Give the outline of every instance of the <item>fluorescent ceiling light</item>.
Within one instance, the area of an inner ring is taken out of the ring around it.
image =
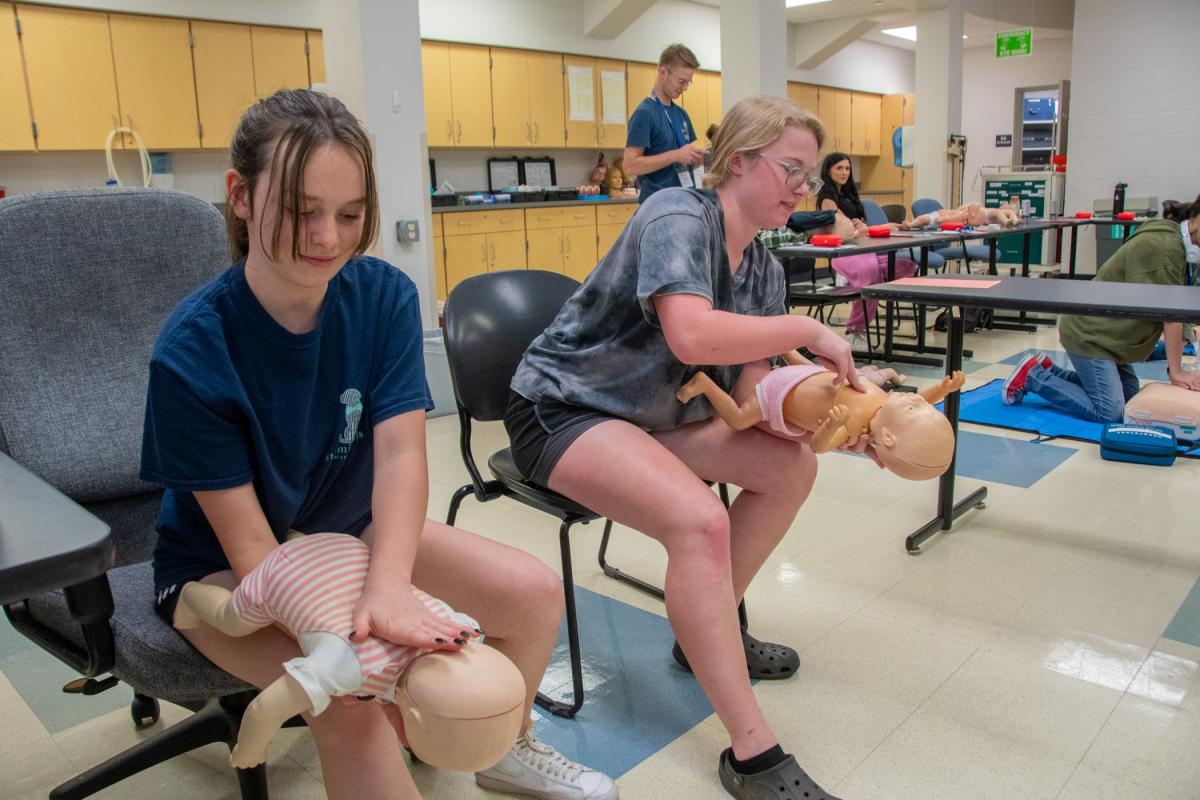
[[[785,7],[790,8],[827,2],[831,2],[831,0],[785,0]]]
[[[914,42],[917,42],[917,30],[916,26],[909,26],[900,28],[882,29],[881,33]],[[962,37],[964,40],[969,37],[964,33]]]

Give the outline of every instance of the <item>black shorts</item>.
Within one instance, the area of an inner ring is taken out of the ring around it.
[[[547,488],[549,478],[558,461],[574,441],[590,428],[602,422],[618,418],[600,411],[550,400],[535,403],[511,390],[504,418],[515,464],[527,480]]]
[[[170,626],[174,627],[174,616],[180,597],[180,591],[185,583],[179,583],[155,592],[154,611]]]

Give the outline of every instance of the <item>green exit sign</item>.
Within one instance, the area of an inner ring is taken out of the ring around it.
[[[1032,28],[1021,29],[998,32],[996,36],[996,48],[995,52],[996,58],[1019,56],[1026,56],[1031,54]]]

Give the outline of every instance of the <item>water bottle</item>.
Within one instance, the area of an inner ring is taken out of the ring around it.
[[[1114,217],[1119,213],[1124,211],[1126,183],[1117,183],[1114,190],[1112,209],[1112,213]]]

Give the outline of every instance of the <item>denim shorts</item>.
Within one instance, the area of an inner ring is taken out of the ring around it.
[[[602,422],[618,418],[609,414],[591,409],[550,400],[534,403],[511,389],[504,419],[515,464],[527,480],[547,488],[549,479],[558,461],[574,441],[590,428]]]

